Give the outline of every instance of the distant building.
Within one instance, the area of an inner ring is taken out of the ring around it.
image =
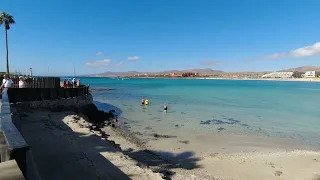
[[[182,77],[182,74],[174,73],[170,73],[169,76],[172,77]]]
[[[199,73],[189,72],[185,72],[187,73],[183,73],[182,76],[183,77],[195,77],[199,76]]]
[[[316,71],[309,71],[305,72],[302,76],[304,78],[315,78],[317,74]]]
[[[173,73],[173,72],[168,75],[171,77],[199,77],[200,75],[200,74],[195,72],[191,72],[177,73]]]
[[[273,72],[275,73],[271,73],[263,75],[262,78],[292,78],[293,76],[293,72]]]

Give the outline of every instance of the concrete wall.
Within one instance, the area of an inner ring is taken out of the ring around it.
[[[19,107],[32,108],[36,109],[37,108],[54,109],[62,107],[69,108],[73,107],[78,108],[85,105],[92,104],[93,102],[93,98],[91,94],[88,94],[88,95],[65,99],[55,100],[34,101],[30,102],[24,102],[13,104],[11,104],[11,109],[12,111],[13,109],[12,107],[19,106]]]

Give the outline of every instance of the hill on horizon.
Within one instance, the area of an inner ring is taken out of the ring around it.
[[[318,66],[302,66],[300,67],[292,68],[280,70],[280,72],[289,71],[294,71],[292,72],[296,71],[300,72],[313,71],[319,71],[320,73],[320,67]]]
[[[109,71],[102,73],[93,74],[85,75],[83,76],[96,77],[107,77],[124,76],[130,76],[147,74],[151,75],[162,74],[179,73],[192,72],[196,72],[202,74],[211,75],[213,74],[224,73],[224,71],[217,70],[213,70],[210,68],[207,68],[203,69],[196,69],[178,70],[171,70],[155,72],[140,72],[136,71],[118,72],[113,72]]]

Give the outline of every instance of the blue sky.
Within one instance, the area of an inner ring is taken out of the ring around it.
[[[73,64],[76,64],[76,74],[82,74],[95,73],[109,71],[127,71],[131,70],[148,71],[158,71],[172,69],[209,68],[227,71],[254,71],[275,70],[306,65],[320,65],[319,57],[320,53],[319,35],[320,23],[319,0],[244,0],[240,1],[234,0],[145,0],[134,1],[130,0],[32,0],[26,1],[18,0],[2,1],[0,11],[4,11],[14,16],[16,23],[9,32],[10,69],[23,71],[27,68],[32,67],[35,74],[42,75],[68,75],[73,74]],[[5,44],[3,35],[0,40],[0,71],[5,71]]]

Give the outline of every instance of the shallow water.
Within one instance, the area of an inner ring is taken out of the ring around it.
[[[96,105],[100,108],[107,111],[115,107],[110,107],[105,104],[110,104],[118,108],[116,110],[120,119],[125,127],[145,140],[152,138],[152,133],[164,134],[170,137],[181,136],[189,136],[198,132],[216,132],[262,136],[281,139],[298,141],[313,147],[320,147],[320,143],[318,139],[320,132],[320,113],[319,108],[320,96],[320,83],[306,82],[262,81],[220,80],[173,79],[126,79],[122,80],[105,78],[82,78],[81,83],[89,84],[93,88],[115,88],[115,90],[98,92],[92,92]],[[149,98],[150,104],[148,107],[141,105],[141,97]],[[168,105],[168,112],[164,114],[163,109],[164,102]]]

